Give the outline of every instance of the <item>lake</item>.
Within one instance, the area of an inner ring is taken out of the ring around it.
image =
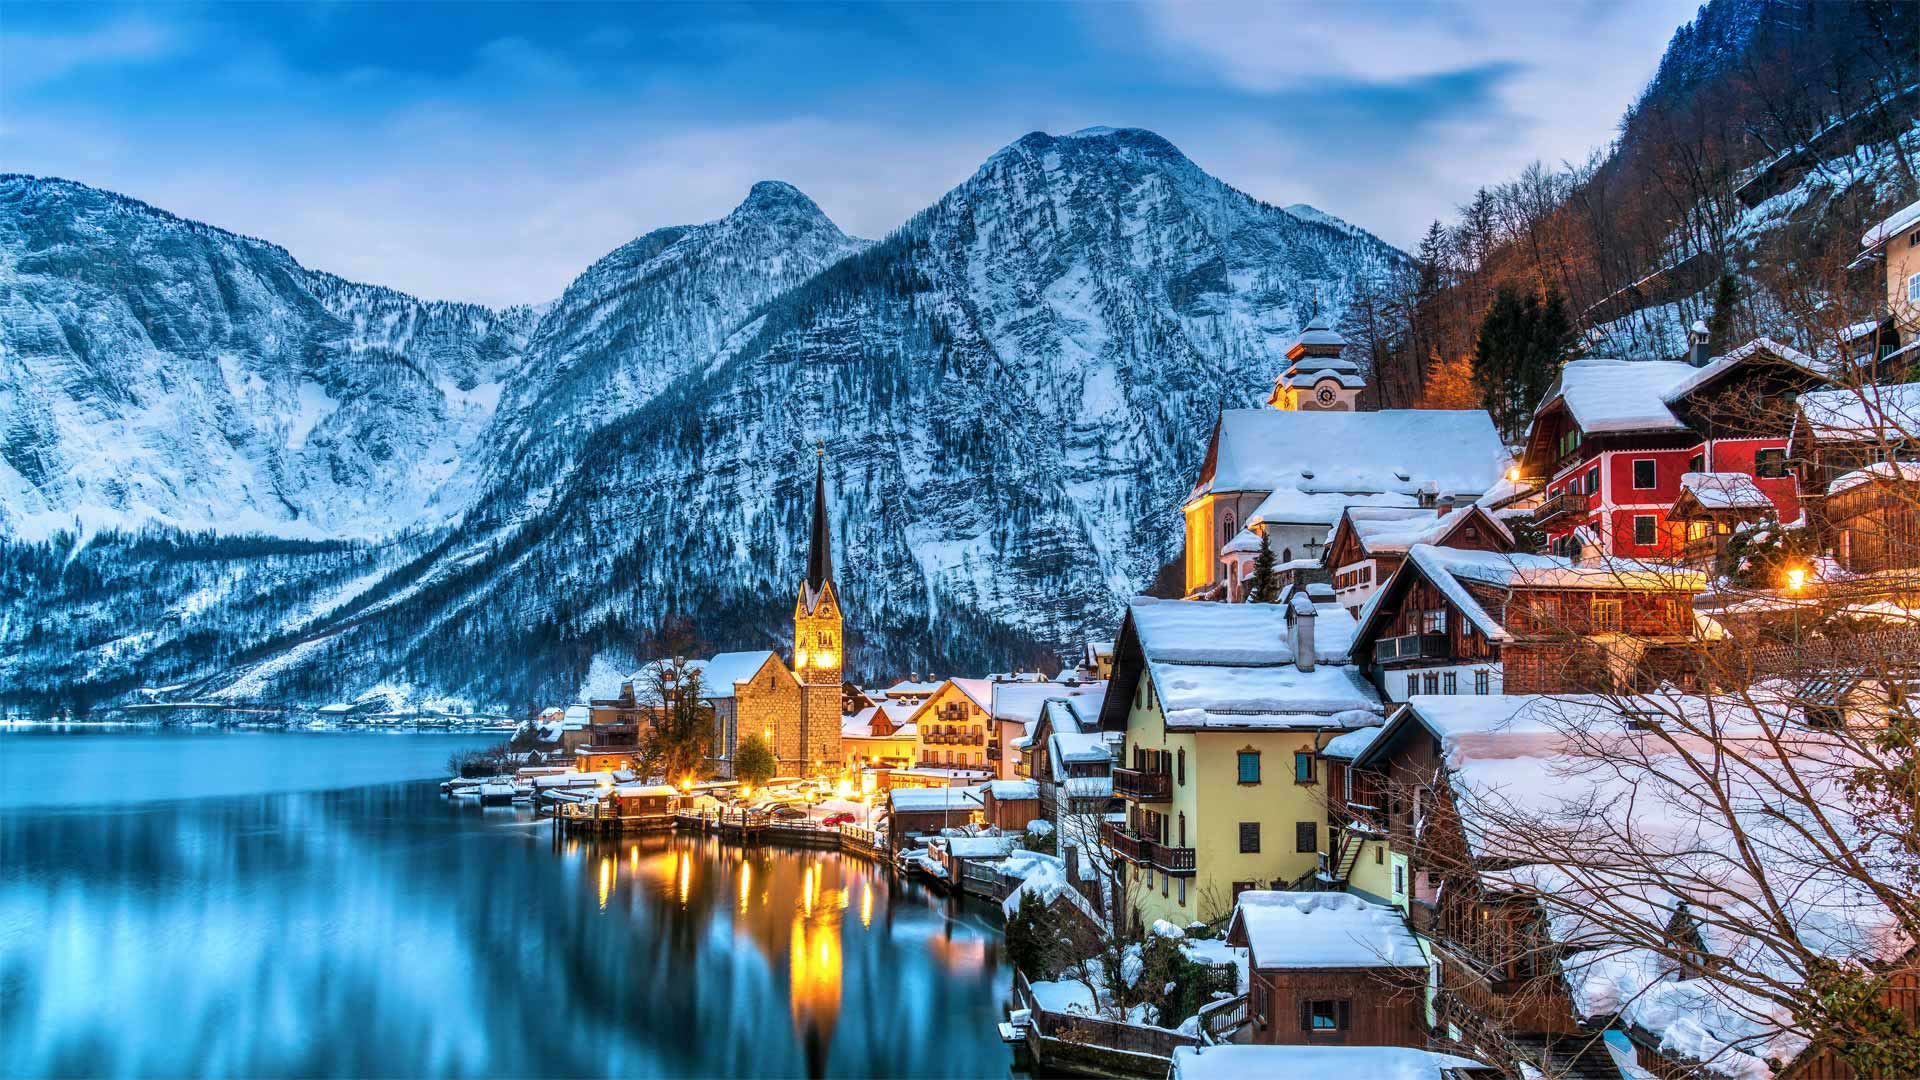
[[[729,845],[707,836],[561,841],[527,810],[446,801],[436,790],[448,752],[492,737],[407,733],[0,733],[0,1056],[8,1076],[590,1076],[1006,1076],[1011,1058],[994,1035],[1008,981],[994,909],[896,882],[867,861],[831,853]]]

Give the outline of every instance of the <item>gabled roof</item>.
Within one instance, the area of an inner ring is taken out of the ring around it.
[[[1775,508],[1773,502],[1758,486],[1750,474],[1734,472],[1688,472],[1683,474],[1680,481],[1681,495],[1674,504],[1674,512],[1668,516],[1682,516],[1689,502],[1706,511],[1743,510],[1769,511]]]
[[[1668,394],[1697,375],[1700,370],[1677,361],[1631,361],[1607,358],[1583,358],[1569,361],[1535,412],[1536,418],[1562,406],[1585,434],[1637,431],[1686,430],[1686,425],[1668,408]]]
[[[1512,533],[1506,525],[1475,503],[1440,514],[1431,509],[1407,510],[1372,507],[1347,507],[1329,535],[1329,552],[1343,529],[1349,531],[1364,554],[1371,557],[1383,554],[1403,554],[1415,544],[1442,546],[1471,521],[1477,523],[1508,544],[1513,542]]]
[[[1920,201],[1916,201],[1900,209],[1868,230],[1862,237],[1861,246],[1863,250],[1871,250],[1912,228],[1920,227]]]
[[[750,681],[770,662],[779,663],[774,653],[766,650],[719,653],[701,667],[702,694],[708,699],[725,699],[734,697],[736,683]],[[784,674],[785,665],[780,665]]]
[[[1705,590],[1705,574],[1663,564],[1616,558],[1578,565],[1560,556],[1450,549],[1421,544],[1410,547],[1407,558],[1388,581],[1368,598],[1360,613],[1352,645],[1357,650],[1369,648],[1381,622],[1403,596],[1413,580],[1424,579],[1433,584],[1462,615],[1492,641],[1512,640],[1501,619],[1487,609],[1469,592],[1468,583],[1508,590],[1524,587],[1599,590],[1627,589],[1663,592],[1697,592]]]
[[[1137,678],[1150,677],[1168,728],[1193,730],[1354,728],[1376,723],[1381,708],[1376,690],[1352,667],[1341,663],[1352,621],[1338,605],[1310,605],[1316,613],[1316,667],[1301,672],[1289,639],[1288,605],[1168,601],[1139,597],[1134,601],[1123,624],[1114,683],[1102,716],[1103,726],[1122,727]]]
[[[1255,970],[1353,968],[1426,968],[1426,955],[1397,910],[1344,892],[1300,892],[1253,890],[1240,892],[1227,931],[1230,940],[1245,940]]]
[[[1287,411],[1263,408],[1225,410],[1217,423],[1202,471],[1188,501],[1210,493],[1236,491],[1273,492],[1284,488],[1308,495],[1394,494],[1411,497],[1428,484],[1442,491],[1481,493],[1501,477],[1507,455],[1487,413],[1477,410]],[[1313,519],[1331,525],[1342,503],[1335,501]]]
[[[1877,385],[1804,393],[1798,400],[1801,422],[1816,441],[1895,442],[1920,436],[1920,383]]]

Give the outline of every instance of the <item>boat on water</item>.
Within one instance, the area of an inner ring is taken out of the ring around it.
[[[510,805],[517,795],[515,786],[511,781],[504,778],[493,778],[480,785],[478,792],[482,805]]]

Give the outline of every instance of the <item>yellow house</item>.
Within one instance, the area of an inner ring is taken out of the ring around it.
[[[910,719],[916,708],[910,705],[881,702],[843,720],[841,736],[842,764],[848,772],[855,773],[868,768],[910,768],[917,758],[917,727]]]
[[[1241,890],[1282,887],[1314,871],[1326,834],[1327,809],[1318,756],[1321,746],[1348,730],[1379,724],[1382,708],[1377,692],[1353,666],[1343,663],[1355,623],[1338,603],[1315,604],[1303,592],[1278,605],[1139,600],[1131,606],[1117,641],[1114,676],[1100,717],[1103,730],[1125,730],[1120,766],[1113,771],[1113,791],[1125,801],[1125,822],[1109,822],[1103,838],[1129,922],[1142,927],[1162,918],[1179,925],[1225,917]]]
[[[1863,238],[1862,261],[1877,255],[1885,259],[1886,309],[1884,314],[1893,320],[1899,344],[1911,344],[1920,330],[1920,201],[1903,208],[1871,229]],[[1895,342],[1887,341],[1886,347],[1892,347]]]
[[[991,709],[991,684],[987,680],[948,678],[919,705],[912,717],[916,731],[916,767],[987,770],[988,726]]]

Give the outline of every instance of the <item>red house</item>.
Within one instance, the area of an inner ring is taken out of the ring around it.
[[[1746,474],[1769,499],[1782,522],[1800,517],[1797,483],[1786,457],[1796,395],[1821,383],[1815,362],[1797,351],[1764,338],[1707,362],[1698,326],[1691,361],[1571,360],[1535,413],[1521,465],[1526,476],[1544,484],[1546,498],[1534,516],[1555,554],[1574,555],[1578,548],[1597,545],[1602,554],[1634,558],[1680,559],[1688,543],[1687,524],[1667,520],[1686,474]]]

